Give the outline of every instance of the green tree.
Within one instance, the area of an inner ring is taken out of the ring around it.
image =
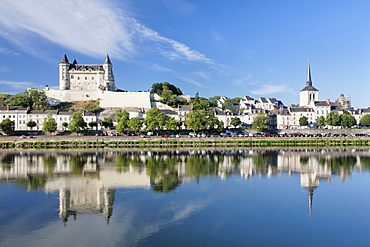
[[[116,111],[116,120],[117,122],[116,131],[120,133],[124,131],[127,127],[128,129],[129,118],[129,114],[126,110],[120,109]]]
[[[341,122],[341,119],[339,113],[336,111],[332,111],[327,115],[326,119],[326,123],[329,125],[334,126],[340,126]]]
[[[307,126],[308,124],[308,120],[306,116],[302,116],[301,118],[300,116],[299,122],[300,126]]]
[[[30,121],[27,122],[27,127],[31,128],[31,131],[35,126],[36,128],[36,124],[37,125],[35,121],[30,120]]]
[[[152,84],[152,86],[151,93],[155,93],[159,95],[160,96],[162,96],[164,89],[165,86],[166,88],[166,89],[171,91],[173,95],[183,95],[183,92],[177,87],[172,84],[171,84],[167,82],[163,82],[161,83],[156,83]]]
[[[64,127],[64,131],[68,126],[68,123],[67,122],[63,122],[62,125]]]
[[[93,127],[96,127],[96,130],[98,125],[96,121],[90,121],[88,124],[91,129],[93,129]]]
[[[370,114],[366,114],[362,116],[360,120],[360,124],[361,126],[365,126],[369,127],[370,125]]]
[[[320,116],[317,121],[317,123],[320,127],[324,127],[326,124],[326,120],[324,116]]]
[[[71,120],[69,124],[69,130],[78,134],[84,132],[87,126],[87,125],[83,118],[82,113],[73,113],[71,116]]]
[[[55,119],[53,118],[51,113],[48,113],[46,117],[45,116],[44,121],[42,129],[43,132],[53,132],[57,130],[57,123]]]
[[[8,118],[4,119],[0,124],[0,127],[2,131],[4,131],[7,135],[11,133],[13,130],[14,132],[15,123]]]
[[[187,128],[192,130],[196,132],[203,130],[216,130],[220,127],[221,123],[214,114],[215,113],[211,111],[199,110],[195,110],[190,112],[186,115],[186,119],[185,124]]]
[[[128,123],[130,129],[134,131],[134,132],[138,132],[142,127],[143,123],[141,119],[139,117],[135,117],[135,118],[130,119]]]
[[[257,129],[259,131],[264,132],[270,129],[269,124],[269,118],[264,113],[260,112],[255,118],[252,123],[252,127],[253,129]]]
[[[340,125],[344,127],[349,128],[357,124],[357,121],[356,120],[349,112],[345,111],[340,117]]]
[[[157,108],[150,108],[146,113],[146,117],[144,121],[147,129],[151,131],[162,130],[165,126],[169,119],[169,116],[166,115]]]
[[[10,96],[9,98],[4,101],[4,104],[14,106],[30,107],[32,109],[44,109],[48,107],[47,100],[47,98],[45,92],[40,90],[30,89],[32,90],[27,90],[23,92],[18,93],[18,94]]]
[[[199,97],[199,93],[198,92],[194,95],[196,96],[189,102],[193,105],[193,110],[208,110],[210,108],[211,104],[211,103],[208,99],[203,97]]]
[[[109,118],[104,118],[104,119],[101,123],[101,124],[105,129],[109,129],[113,127],[113,119]]]
[[[236,128],[237,126],[241,125],[242,122],[241,122],[240,118],[236,117],[233,117],[230,122],[230,124]]]
[[[165,125],[165,127],[167,130],[171,130],[174,131],[179,129],[179,122],[172,117],[170,117]]]
[[[234,98],[232,98],[228,99],[230,98],[225,99],[223,106],[223,109],[235,110],[234,108],[234,104],[239,104],[241,99],[242,98],[236,97]]]
[[[88,104],[85,106],[84,110],[89,111],[87,112],[91,112],[95,114],[101,111],[101,107],[99,106],[100,102],[99,100],[90,100]]]

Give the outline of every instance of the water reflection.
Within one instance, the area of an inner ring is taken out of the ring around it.
[[[145,190],[152,190],[157,193],[169,193],[174,191],[186,181],[194,180],[199,183],[204,176],[225,179],[231,176],[240,176],[246,179],[252,179],[256,176],[265,177],[271,177],[281,174],[300,174],[300,185],[307,190],[309,212],[312,212],[313,195],[315,188],[319,187],[321,181],[330,182],[335,177],[344,180],[351,176],[353,170],[362,172],[370,170],[370,155],[369,150],[322,150],[312,149],[308,150],[221,150],[146,151],[134,152],[112,150],[104,151],[81,151],[77,150],[61,151],[20,151],[16,150],[1,151],[0,156],[1,165],[0,178],[2,182],[10,182],[29,191],[41,189],[47,193],[57,192],[59,196],[59,216],[65,224],[71,217],[75,219],[81,214],[95,214],[102,215],[108,223],[113,213],[113,207],[117,188],[139,188]]]

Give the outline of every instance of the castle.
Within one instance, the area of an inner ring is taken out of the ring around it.
[[[69,61],[65,53],[59,63],[59,89],[52,89],[47,86],[44,90],[50,105],[54,106],[62,102],[100,100],[100,106],[103,108],[122,108],[133,107],[138,109],[145,110],[155,107],[159,107],[159,96],[153,94],[148,91],[130,92],[116,89],[115,79],[113,73],[113,66],[109,56],[107,55],[103,63],[94,65],[88,64],[78,64],[75,58],[71,64]]]
[[[115,85],[114,77],[112,69],[112,64],[108,55],[107,55],[103,64],[90,65],[84,64],[78,64],[75,58],[71,64],[68,59],[65,53],[59,65],[59,90],[99,90],[112,91],[116,90]]]

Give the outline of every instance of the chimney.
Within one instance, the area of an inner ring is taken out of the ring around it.
[[[330,105],[330,99],[326,99],[326,103]]]
[[[10,111],[10,105],[7,105],[7,111]]]

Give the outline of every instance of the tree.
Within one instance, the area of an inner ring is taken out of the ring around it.
[[[341,126],[349,128],[357,124],[357,121],[356,120],[349,112],[345,111],[340,117],[340,124]]]
[[[116,111],[116,120],[117,122],[116,131],[120,133],[124,131],[127,127],[128,129],[129,118],[129,114],[126,110],[120,109]]]
[[[166,89],[171,91],[173,95],[183,95],[183,92],[177,87],[167,82],[164,82],[160,83],[156,83],[152,84],[152,86],[151,93],[155,93],[159,95],[160,96],[162,96],[165,86],[166,88]]]
[[[169,119],[169,116],[166,115],[157,108],[150,108],[146,113],[146,117],[144,121],[147,128],[147,129],[151,131],[162,130],[165,126]]]
[[[326,124],[326,120],[324,116],[320,116],[317,121],[317,123],[320,127],[324,127]]]
[[[8,118],[4,119],[0,124],[0,127],[2,131],[4,131],[7,135],[13,131],[14,131],[15,123]]]
[[[91,121],[87,124],[91,127],[90,128],[94,129],[92,128],[95,127],[96,127],[96,130],[98,125],[96,121]]]
[[[67,122],[63,122],[62,125],[64,127],[64,131],[68,126],[68,123]]]
[[[233,98],[230,99],[228,98],[224,100],[223,109],[235,110],[234,104],[235,105],[240,103],[241,98],[237,97]]]
[[[98,105],[100,104],[99,100],[90,100],[87,106],[85,106],[84,110],[89,111],[87,112],[91,112],[95,114],[101,111],[101,107]]]
[[[32,109],[44,109],[48,107],[47,100],[47,98],[45,92],[40,90],[30,89],[32,90],[27,90],[25,91],[9,97],[9,98],[4,101],[4,104],[14,106],[30,107]]]
[[[198,132],[202,130],[216,130],[220,127],[221,123],[214,114],[215,113],[211,111],[199,110],[195,110],[190,112],[186,115],[186,119],[185,124],[187,128],[192,130],[196,132]]]
[[[82,113],[73,113],[71,116],[71,120],[69,124],[69,130],[78,134],[79,133],[84,132],[87,126],[87,125],[83,118]]]
[[[31,131],[35,126],[36,128],[36,124],[37,125],[35,121],[30,120],[30,121],[27,122],[27,127],[31,128]]]
[[[57,123],[55,119],[53,118],[51,113],[48,113],[46,117],[45,116],[43,125],[42,130],[44,133],[47,132],[53,132],[57,130]]]
[[[113,119],[109,118],[104,118],[104,119],[101,123],[101,124],[103,127],[108,129],[113,127]]]
[[[236,117],[235,117],[231,119],[230,124],[236,128],[237,126],[241,125],[242,122],[241,122],[240,118]]]
[[[341,120],[339,113],[336,111],[332,111],[327,115],[326,119],[326,123],[329,125],[334,126],[340,126]]]
[[[366,114],[362,116],[360,120],[360,124],[361,126],[365,126],[369,127],[370,125],[370,114]]]
[[[142,127],[143,123],[139,117],[135,117],[135,118],[130,119],[128,123],[130,129],[134,131],[134,132],[138,132]]]
[[[165,126],[166,129],[168,130],[172,130],[174,131],[179,129],[179,122],[172,117],[170,117]]]
[[[301,118],[300,116],[299,122],[300,126],[307,126],[308,124],[308,120],[306,116],[302,116]]]
[[[257,129],[259,131],[264,132],[270,129],[269,124],[269,119],[264,113],[260,112],[255,118],[252,123],[252,127],[253,129]]]
[[[211,103],[208,99],[203,97],[199,97],[199,93],[198,92],[194,95],[196,96],[189,102],[193,105],[193,110],[208,110],[210,108],[211,104]]]

